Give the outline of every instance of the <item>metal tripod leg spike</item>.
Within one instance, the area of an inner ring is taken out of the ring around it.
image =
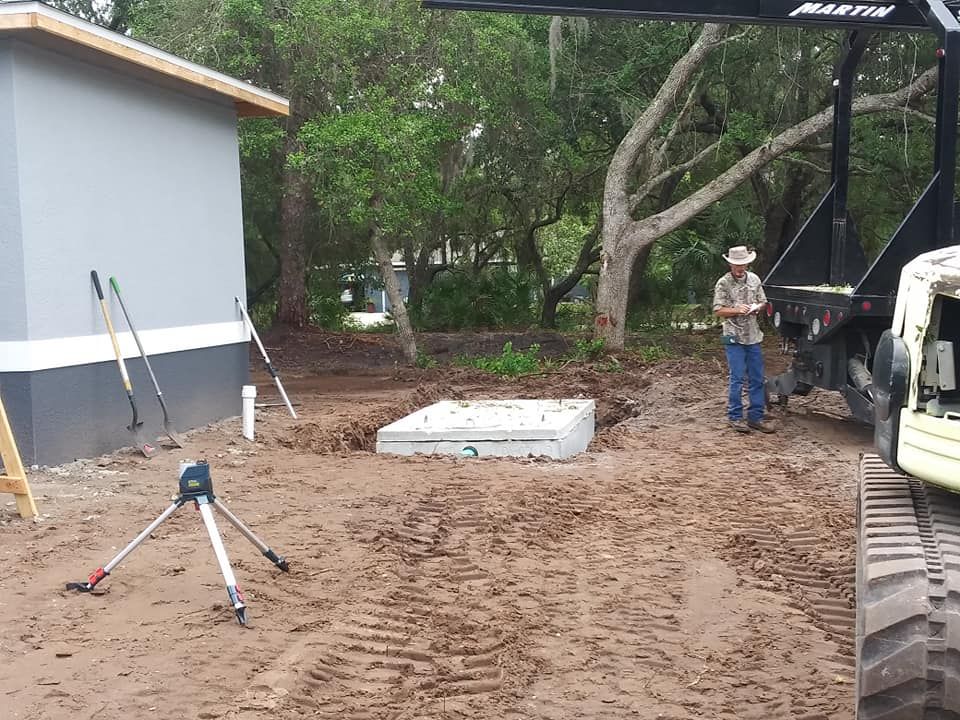
[[[72,582],[66,584],[66,589],[89,593],[121,562],[146,539],[181,506],[191,501],[196,504],[207,531],[225,583],[229,600],[240,625],[247,625],[246,606],[242,593],[239,588],[211,508],[215,508],[266,557],[283,572],[289,572],[288,560],[278,555],[261,540],[214,495],[208,464],[204,461],[196,462],[186,461],[180,467],[179,494],[168,508],[163,512],[116,556],[108,563],[90,574],[86,582]]]

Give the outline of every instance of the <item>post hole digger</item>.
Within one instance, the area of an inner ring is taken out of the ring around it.
[[[164,430],[176,447],[183,448],[183,442],[174,428],[158,382],[134,325],[131,317],[123,300],[118,283],[115,277],[111,276],[109,280],[112,289],[119,303],[129,328],[133,336],[154,387],[157,399],[162,409]]]
[[[145,457],[150,458],[156,454],[157,448],[143,439],[141,429],[143,423],[140,419],[132,385],[108,310],[98,275],[96,270],[91,270],[91,276],[96,292],[107,329],[109,333],[125,390],[132,409],[132,420],[128,428],[133,435],[136,447]]]

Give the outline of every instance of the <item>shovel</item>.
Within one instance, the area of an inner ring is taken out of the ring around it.
[[[110,317],[97,272],[92,269],[91,277],[94,284],[104,318],[111,340],[123,382],[133,413],[132,421],[128,428],[134,436],[135,444],[145,457],[150,458],[156,454],[157,448],[142,439],[141,432],[142,421],[139,420],[137,407],[132,386],[113,326]]]
[[[116,277],[110,276],[110,284],[123,312],[124,316],[133,336],[139,351],[144,361],[155,390],[156,396],[162,409],[164,430],[176,447],[183,448],[183,442],[173,426],[160,388],[157,380],[129,313],[124,303]]]

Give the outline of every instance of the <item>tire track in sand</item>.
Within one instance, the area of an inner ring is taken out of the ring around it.
[[[291,711],[309,711],[313,716],[356,720],[379,720],[430,712],[460,697],[474,697],[497,691],[504,681],[498,660],[502,642],[493,628],[494,616],[483,603],[463,601],[454,590],[463,583],[484,583],[489,577],[465,546],[450,543],[450,534],[479,528],[483,521],[477,510],[484,497],[456,487],[432,489],[415,501],[413,508],[398,520],[380,527],[370,542],[382,560],[375,570],[382,588],[387,563],[396,568],[393,586],[352,606],[342,606],[328,625],[315,630],[309,653],[298,663],[296,684],[285,700]]]
[[[735,562],[744,567],[752,575],[766,582],[772,582],[792,595],[791,605],[805,613],[817,627],[838,643],[840,650],[834,661],[843,668],[850,669],[854,663],[852,641],[855,624],[855,567],[844,562],[844,553],[828,553],[823,550],[831,546],[829,540],[820,536],[815,530],[805,528],[777,527],[769,524],[769,519],[745,518],[733,532],[729,549]]]

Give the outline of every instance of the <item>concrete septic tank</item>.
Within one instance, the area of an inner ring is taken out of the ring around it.
[[[560,400],[510,400],[442,401],[419,410],[378,430],[376,452],[401,455],[440,454],[525,457],[529,455],[565,459],[584,451],[593,437],[595,426],[595,402],[591,399],[564,399]]]

